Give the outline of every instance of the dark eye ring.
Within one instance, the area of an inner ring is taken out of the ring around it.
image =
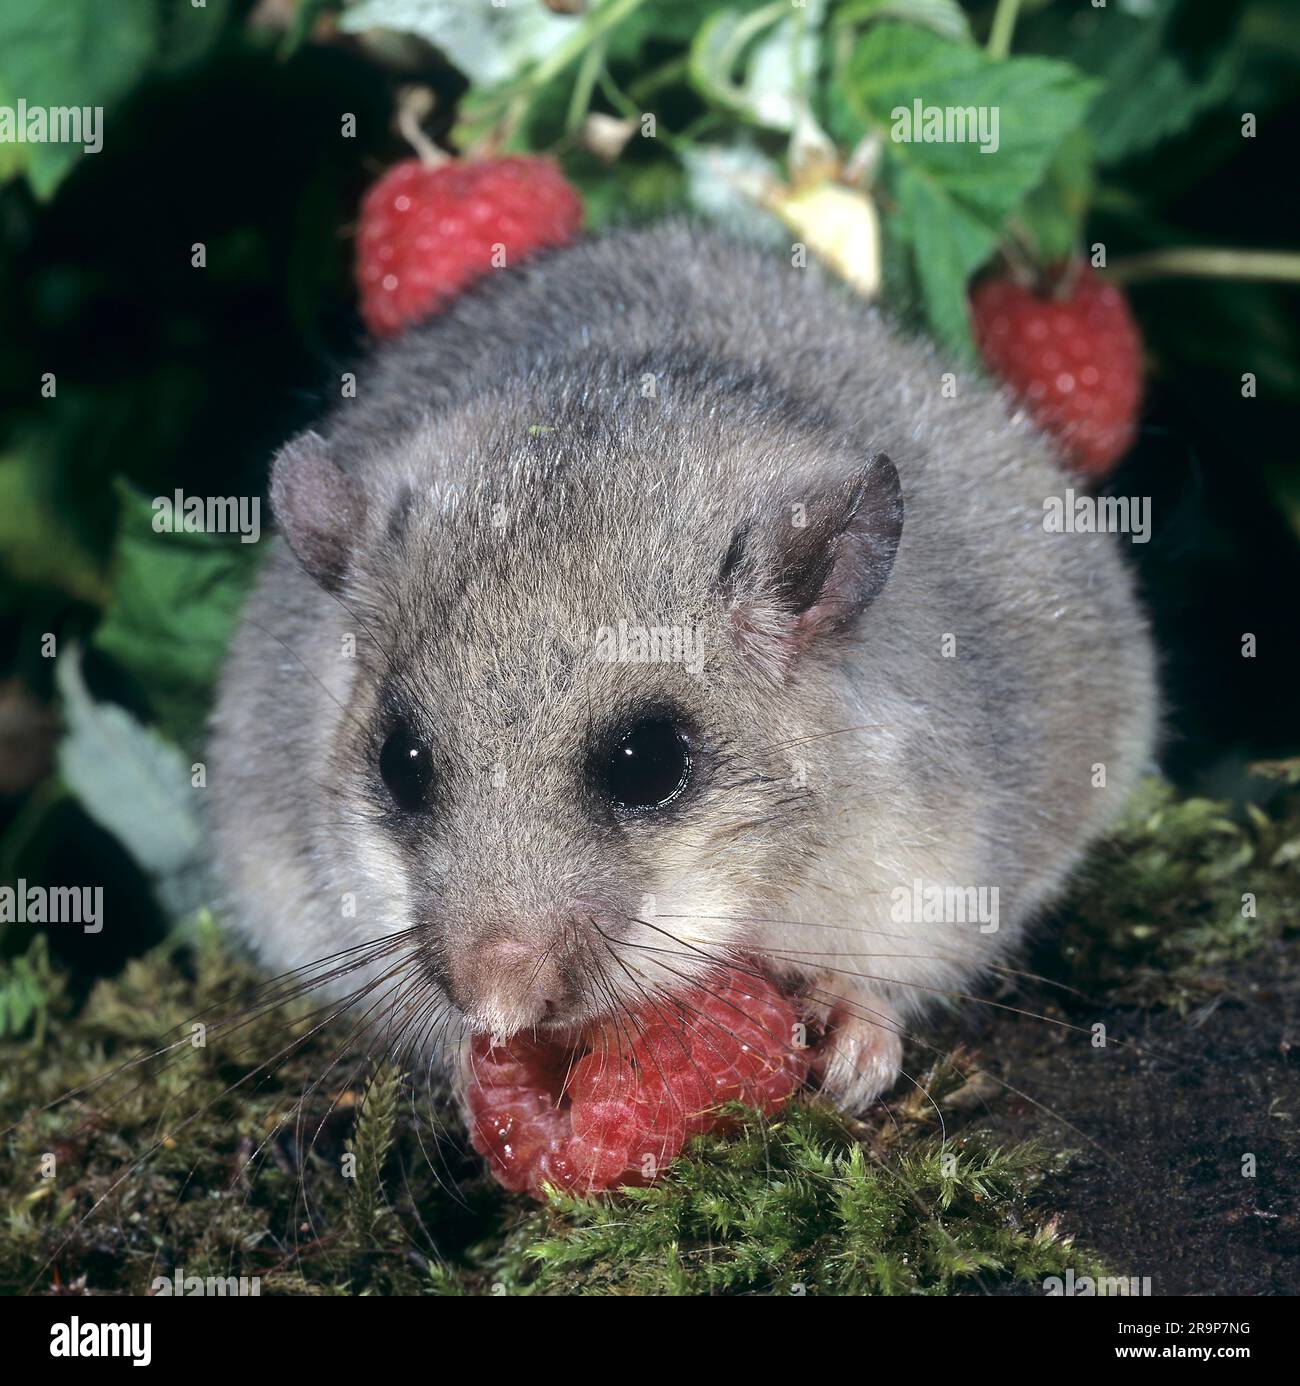
[[[417,813],[427,810],[434,780],[431,754],[426,746],[419,742],[405,723],[398,723],[389,734],[380,750],[379,767],[381,776],[397,807],[405,813]]]
[[[597,768],[601,785],[608,798],[619,808],[631,810],[663,807],[678,796],[689,781],[692,769],[692,757],[689,741],[680,727],[668,718],[656,716],[643,719],[618,736]]]

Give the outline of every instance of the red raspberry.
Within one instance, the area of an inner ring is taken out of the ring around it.
[[[788,1003],[769,984],[744,981],[737,985],[719,988],[701,998],[694,1051],[699,1072],[709,1092],[710,1106],[715,1109],[728,1102],[741,1101],[770,1113],[776,1112],[807,1077],[808,1056],[794,1047],[796,1018]],[[723,1124],[715,1114],[709,1125]]]
[[[470,1091],[470,1139],[474,1148],[488,1160],[499,1181],[512,1190],[522,1191],[532,1184],[534,1167],[545,1152],[559,1145],[567,1137],[567,1124],[551,1093],[523,1088],[497,1088]]]
[[[676,1085],[669,1089],[657,1076],[646,1074],[640,1092],[639,1109],[636,1114],[638,1124],[632,1149],[633,1163],[638,1166],[647,1156],[652,1157],[656,1165],[662,1167],[675,1158],[685,1144],[688,1133],[688,1114]]]
[[[575,1136],[594,1145],[611,1146],[621,1142],[630,1148],[642,1126],[642,1113],[635,1098],[631,1097],[624,1100],[597,1101],[570,1105],[570,1129]]]
[[[662,1022],[647,1028],[638,1038],[634,1046],[634,1055],[641,1070],[648,1093],[668,1104],[673,1121],[680,1117],[686,1134],[697,1134],[708,1130],[714,1125],[714,1110],[717,1101],[694,1046],[698,1039],[690,1034],[689,1024],[684,1015],[675,1027]]]
[[[427,165],[415,159],[393,166],[364,196],[357,239],[355,274],[363,319],[375,336],[393,336],[409,323],[435,314],[469,284],[493,270],[494,246],[504,246],[505,264],[515,265],[539,249],[565,245],[580,229],[584,210],[579,196],[550,160],[529,155],[496,159]]]
[[[717,1108],[735,1099],[774,1113],[804,1082],[809,1066],[794,1005],[765,979],[733,968],[667,1005],[660,1004],[630,1018],[634,1041],[625,1048],[620,1033],[599,1027],[573,1043],[530,1041],[519,1037],[499,1044],[478,1036],[470,1044],[468,1098],[471,1140],[503,1186],[540,1195],[545,1184],[580,1193],[648,1182],[679,1154],[689,1134],[724,1127]]]
[[[597,1101],[631,1099],[638,1085],[638,1073],[630,1059],[598,1050],[587,1054],[572,1065],[565,1083],[565,1091],[574,1107]]]
[[[469,1062],[478,1085],[485,1087],[532,1087],[548,1089],[561,1083],[565,1074],[564,1053],[553,1046],[518,1035],[500,1042],[486,1035],[474,1035],[471,1041]]]
[[[665,1089],[657,1074],[649,1074],[633,1066],[632,1060],[593,1053],[578,1062],[567,1090],[570,1097],[570,1122],[574,1140],[568,1149],[571,1159],[584,1160],[583,1147],[608,1151],[611,1161],[615,1150],[623,1150],[623,1162],[616,1174],[626,1169],[639,1172],[648,1156],[656,1170],[675,1158],[686,1141],[686,1123],[676,1096]],[[610,1178],[605,1183],[629,1181]]]
[[[1074,267],[1074,286],[1066,297],[1041,297],[1009,278],[989,278],[976,287],[971,298],[973,325],[978,348],[990,372],[1002,380],[1041,428],[1055,438],[1074,465],[1088,475],[1104,478],[1133,443],[1142,391],[1142,340],[1125,296],[1084,264]]]
[[[591,1179],[585,1176],[579,1164],[568,1156],[568,1142],[542,1153],[533,1171],[533,1177],[529,1185],[529,1191],[540,1197],[544,1186],[548,1184],[562,1191],[583,1193],[591,1191]]]
[[[615,1187],[625,1182],[623,1175],[630,1162],[630,1148],[620,1141],[609,1147],[585,1139],[574,1138],[565,1149],[565,1158],[576,1176],[575,1188],[584,1192],[595,1192]]]
[[[665,1075],[679,1073],[692,1067],[694,1057],[681,1020],[674,1026],[661,1021],[649,1026],[638,1035],[632,1045],[634,1057],[642,1068]]]

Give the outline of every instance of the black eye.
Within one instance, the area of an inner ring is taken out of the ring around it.
[[[432,759],[427,748],[417,741],[407,725],[399,724],[388,736],[380,752],[379,765],[382,778],[398,807],[406,813],[421,812],[427,807],[433,780]]]
[[[675,797],[687,783],[691,769],[691,755],[685,736],[673,722],[663,718],[650,718],[638,723],[615,741],[602,768],[604,786],[611,800],[619,807],[633,809],[662,806]]]

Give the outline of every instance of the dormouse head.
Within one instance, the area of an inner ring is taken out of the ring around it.
[[[418,926],[423,971],[472,1028],[499,1034],[575,1026],[683,989],[752,940],[753,926],[816,862],[828,823],[818,737],[836,724],[846,651],[873,619],[899,547],[904,505],[891,459],[854,444],[757,381],[715,394],[697,385],[643,399],[634,372],[486,395],[388,445],[381,457],[345,455],[316,433],[298,438],[275,459],[271,496],[279,527],[300,564],[358,631],[357,675],[329,757],[330,772],[348,801],[362,805],[369,860],[381,859],[378,912]]]

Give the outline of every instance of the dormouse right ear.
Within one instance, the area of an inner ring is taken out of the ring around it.
[[[270,502],[277,525],[306,571],[325,589],[333,592],[341,585],[351,547],[364,516],[364,509],[351,483],[331,458],[326,440],[310,430],[287,443],[274,459],[271,472]]]
[[[850,626],[887,585],[900,541],[905,513],[899,476],[892,460],[882,452],[874,454],[855,472],[820,489],[772,505],[734,532],[718,577],[738,644],[760,669],[777,680],[785,678],[805,651],[833,638],[836,632]]]

